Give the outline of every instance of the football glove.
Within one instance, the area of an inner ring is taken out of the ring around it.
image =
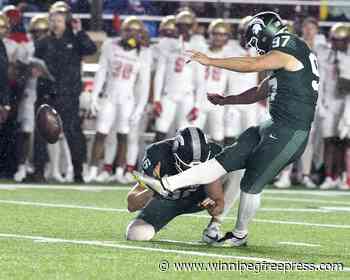
[[[196,120],[198,118],[199,114],[199,109],[195,107],[193,108],[192,109],[187,116],[187,120],[191,122]]]

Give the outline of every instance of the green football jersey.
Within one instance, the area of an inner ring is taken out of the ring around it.
[[[274,70],[269,82],[269,108],[271,117],[275,121],[281,122],[292,128],[305,130],[309,130],[313,121],[318,94],[319,77],[317,60],[316,56],[310,49],[305,42],[295,35],[287,33],[282,33],[275,36],[272,43],[272,50],[280,51],[293,56],[303,64],[303,69],[296,71],[287,71],[283,69]]]

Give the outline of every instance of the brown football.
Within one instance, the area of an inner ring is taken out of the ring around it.
[[[57,142],[61,133],[62,133],[62,121],[56,110],[47,104],[42,104],[38,109],[36,115],[36,126],[40,134],[48,143],[53,144]]]

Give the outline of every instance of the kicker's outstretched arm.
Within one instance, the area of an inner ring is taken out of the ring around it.
[[[266,77],[258,86],[251,88],[244,92],[238,95],[230,95],[225,97],[221,95],[208,93],[208,100],[215,105],[226,105],[247,104],[251,104],[267,98],[268,94],[268,81],[271,77]]]
[[[267,70],[275,70],[283,68],[288,68],[288,64],[293,60],[293,57],[289,55],[279,51],[271,51],[267,54],[255,57],[242,57],[220,58],[215,58],[209,57],[201,52],[193,51],[189,51],[190,57],[191,60],[196,61],[202,64],[215,67],[237,72],[247,73],[252,72],[259,72]]]

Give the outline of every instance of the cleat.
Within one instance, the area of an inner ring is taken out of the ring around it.
[[[111,179],[111,174],[108,172],[104,170],[104,171],[101,172],[96,178],[96,182],[102,183],[106,183],[110,181]]]
[[[313,189],[317,187],[316,185],[310,177],[310,176],[305,175],[304,177],[303,175],[302,184],[306,186],[306,188],[311,189]]]
[[[26,166],[24,165],[19,165],[18,170],[14,175],[14,180],[17,182],[22,182],[26,177],[27,173]]]
[[[28,174],[30,174],[34,173],[35,170],[33,165],[30,163],[28,164],[26,164],[26,170]]]
[[[61,183],[65,182],[65,179],[60,173],[56,172],[52,174],[51,179],[53,179],[53,180]]]
[[[207,244],[210,245],[212,245],[216,243],[222,238],[222,234],[219,226],[211,225],[208,226],[208,227],[204,229],[202,236],[202,241]]]
[[[155,179],[153,178],[140,173],[141,172],[134,171],[133,174],[136,181],[143,187],[150,189],[156,193],[164,197],[168,196],[171,192],[164,188],[164,187],[161,180]]]
[[[238,237],[232,232],[227,232],[224,237],[218,240],[219,241],[214,244],[218,246],[229,247],[238,247],[247,246],[248,234],[247,234],[243,237]]]
[[[92,166],[89,171],[87,176],[84,179],[85,182],[88,183],[95,181],[96,181],[98,171],[98,167],[96,166]]]
[[[341,190],[345,190],[349,191],[350,189],[350,181],[349,179],[346,179],[342,180],[342,182],[338,185],[338,189]]]
[[[124,180],[127,184],[131,184],[136,183],[136,181],[132,173],[130,172],[126,172],[124,176]]]
[[[65,182],[70,183],[74,182],[74,174],[73,170],[69,170],[65,176]]]
[[[111,177],[110,181],[115,181],[122,184],[126,184],[125,180],[124,179],[124,168],[120,167],[117,167],[116,170],[115,174]]]
[[[320,186],[320,189],[323,190],[335,189],[337,185],[337,180],[334,180],[330,177],[326,177],[324,181]]]
[[[281,189],[289,188],[291,185],[290,175],[289,172],[282,172],[281,176],[280,177],[274,184],[275,187]]]

